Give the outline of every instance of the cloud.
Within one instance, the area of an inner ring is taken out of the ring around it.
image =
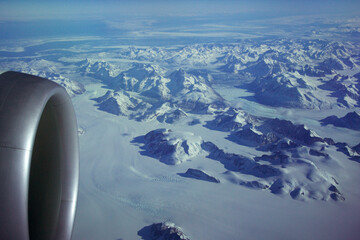
[[[140,37],[144,38],[151,37],[164,37],[168,38],[177,37],[195,37],[214,38],[254,38],[259,37],[258,35],[248,34],[236,32],[223,32],[219,31],[215,32],[176,32],[156,31],[140,31],[136,32],[131,32],[130,34],[136,37]]]
[[[105,20],[104,22],[108,27],[112,29],[125,30],[132,30],[132,31],[141,29],[146,30],[144,29],[149,29],[154,26],[153,25],[153,24],[158,22],[157,20],[151,19],[130,19],[126,20],[120,21],[109,20]]]
[[[6,47],[2,46],[1,48],[0,46],[0,51],[11,52],[17,52],[15,53],[24,52],[25,50],[25,48],[23,47]]]

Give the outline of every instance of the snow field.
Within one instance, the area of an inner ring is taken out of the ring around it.
[[[151,223],[169,220],[180,226],[191,239],[262,239],[270,237],[274,239],[351,239],[358,234],[357,221],[360,211],[358,201],[360,194],[357,184],[360,180],[357,173],[359,169],[358,163],[344,159],[340,167],[328,166],[328,168],[345,174],[339,179],[347,201],[342,203],[315,201],[304,202],[295,201],[288,196],[281,196],[270,194],[266,191],[256,191],[225,181],[226,177],[220,177],[220,184],[179,177],[178,173],[183,173],[189,168],[204,169],[219,176],[226,171],[222,164],[200,155],[180,165],[173,166],[162,163],[157,159],[139,154],[139,144],[131,143],[134,138],[143,135],[152,130],[165,127],[180,131],[191,131],[207,140],[211,140],[223,148],[241,152],[247,148],[225,140],[226,133],[208,130],[201,125],[187,126],[187,119],[172,125],[155,121],[144,123],[96,110],[94,102],[88,99],[105,94],[100,84],[86,85],[88,92],[73,99],[80,127],[86,132],[80,136],[81,152],[81,167],[79,200],[73,239],[140,239],[136,232]],[[331,150],[340,157],[342,153]],[[251,155],[251,148],[247,149]]]

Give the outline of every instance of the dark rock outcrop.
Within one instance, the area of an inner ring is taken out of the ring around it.
[[[162,223],[155,223],[149,226],[147,226],[138,231],[138,235],[142,237],[141,239],[146,240],[190,240],[183,232],[181,228],[170,222],[164,222]]]
[[[217,183],[220,183],[220,181],[216,178],[212,176],[211,176],[204,172],[200,170],[196,169],[189,168],[186,172],[187,173],[180,173],[179,175],[184,177],[193,178],[201,180],[206,181]]]
[[[339,118],[338,117],[333,115],[321,120],[322,125],[326,125],[331,124],[337,127],[349,128],[350,129],[360,131],[360,115],[356,112],[355,111],[347,114],[343,117]]]

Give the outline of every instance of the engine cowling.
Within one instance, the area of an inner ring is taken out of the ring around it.
[[[0,239],[58,239],[65,240],[70,239],[74,221],[78,189],[79,167],[79,149],[76,118],[71,100],[64,88],[53,82],[43,78],[16,72],[7,72],[0,75]]]

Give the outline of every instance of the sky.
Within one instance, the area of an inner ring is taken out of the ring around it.
[[[231,38],[246,38],[256,36],[265,31],[256,29],[265,26],[272,29],[276,25],[276,34],[283,34],[285,30],[279,31],[278,24],[293,26],[300,24],[312,24],[320,18],[330,20],[335,19],[334,16],[344,16],[348,17],[359,16],[360,0],[305,0],[301,1],[285,0],[191,0],[62,0],[0,0],[0,39],[22,39],[31,37],[58,36],[117,36],[138,38],[151,37],[216,37],[221,36]],[[360,17],[356,20],[360,25]]]
[[[174,16],[201,16],[238,14],[252,18],[264,16],[285,16],[315,14],[358,14],[360,7],[360,1],[356,0],[305,0],[301,1],[285,0],[255,0],[251,1],[235,0],[184,0],[180,1],[176,0],[75,0],[34,0],[30,1],[24,0],[0,0],[0,20],[19,20],[56,19],[85,18],[90,19],[125,17]]]

